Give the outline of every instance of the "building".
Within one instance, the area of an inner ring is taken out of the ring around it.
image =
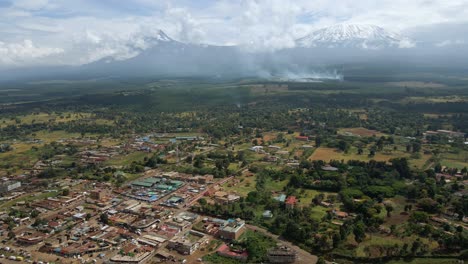
[[[20,187],[21,187],[21,182],[17,181],[5,181],[0,184],[0,194],[8,193],[9,192]]]
[[[285,246],[278,246],[268,251],[267,256],[270,263],[294,263],[297,259],[297,252]]]
[[[242,220],[238,218],[239,219],[229,219],[226,225],[221,228],[220,229],[218,233],[218,234],[221,239],[232,240],[237,240],[244,231],[245,227],[245,221]]]
[[[250,148],[251,151],[255,152],[259,153],[257,152],[262,152],[263,150],[263,146],[254,146]]]
[[[229,194],[225,192],[221,191],[218,191],[214,193],[214,200],[219,203],[222,204],[228,204],[233,203],[240,200],[240,196],[235,194]]]
[[[231,258],[244,262],[247,261],[248,255],[247,251],[245,250],[239,251],[241,250],[235,250],[231,249],[228,245],[224,244],[223,244],[216,250],[217,254],[224,257]]]
[[[333,210],[334,215],[338,218],[343,219],[347,218],[350,215],[346,212],[345,212],[337,210]]]
[[[32,245],[37,244],[41,242],[45,239],[45,234],[37,232],[38,233],[27,233],[23,234],[20,236],[16,237],[16,240],[18,244],[28,245]]]
[[[285,201],[285,204],[287,209],[291,209],[294,208],[297,203],[297,198],[294,196],[288,196]]]
[[[280,202],[284,203],[286,199],[286,195],[285,194],[281,194],[278,196],[274,197],[274,199]]]
[[[330,165],[324,165],[326,166],[322,166],[321,169],[325,171],[338,171],[338,168],[334,167]]]
[[[201,233],[192,230],[179,237],[180,236],[174,237],[170,240],[169,241],[167,247],[171,249],[176,250],[178,253],[186,255],[190,255],[196,251],[199,247],[201,243],[200,242],[204,235]]]
[[[265,218],[272,218],[273,216],[272,212],[269,210],[265,210],[262,215],[264,219]]]
[[[94,190],[90,192],[90,198],[94,199],[95,200],[102,200],[104,196],[103,191],[101,190]]]

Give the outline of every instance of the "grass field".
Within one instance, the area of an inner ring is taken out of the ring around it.
[[[314,206],[312,209],[312,213],[310,217],[317,221],[321,221],[322,218],[327,214],[327,210],[329,210],[330,209],[320,206]]]
[[[326,161],[335,160],[343,160],[346,162],[349,160],[357,160],[368,161],[372,159],[379,161],[387,161],[398,156],[396,154],[392,155],[388,155],[381,153],[376,153],[375,157],[370,158],[365,154],[359,155],[352,150],[347,154],[336,149],[332,148],[322,147],[318,147],[314,152],[309,158],[309,160],[322,160]]]
[[[5,126],[18,124],[16,120],[19,120],[19,124],[45,123],[53,122],[62,123],[68,122],[85,118],[91,118],[93,114],[87,113],[73,113],[69,112],[59,113],[50,113],[40,112],[40,113],[24,115],[17,116],[16,119],[12,119],[2,118],[0,120],[0,128]]]
[[[239,180],[235,179],[237,180],[231,181],[226,183],[221,186],[225,191],[230,192],[234,192],[244,197],[250,192],[255,190],[256,181],[256,176],[252,176],[248,177],[242,176]]]
[[[414,259],[409,259],[393,260],[385,263],[388,264],[458,264],[461,262],[460,261],[456,259],[442,258],[418,258]]]
[[[299,193],[298,196],[299,202],[297,203],[301,206],[309,206],[311,203],[313,198],[317,195],[321,193],[325,194],[326,195],[331,194],[335,194],[335,193],[319,191],[315,190],[307,189],[301,189],[301,190],[297,192]]]
[[[355,251],[356,256],[361,257],[378,257],[382,254],[376,249],[380,246],[391,246],[396,245],[401,246],[406,243],[411,245],[418,237],[414,236],[401,238],[401,237],[388,236],[377,234],[370,234],[364,241],[359,244]],[[421,238],[421,242],[428,245],[430,250],[437,248],[438,244],[434,241],[430,241],[426,238]]]
[[[446,166],[452,168],[457,168],[461,169],[465,167],[468,167],[468,151],[461,150],[457,153],[451,153],[447,152],[440,155],[441,163],[442,166]]]
[[[73,138],[77,138],[81,137],[81,133],[70,133],[65,131],[59,130],[61,131],[40,131],[30,135],[31,138],[41,139],[45,143],[50,143],[54,141],[58,141],[60,140]],[[88,135],[86,136],[90,136],[92,135]]]
[[[385,134],[375,130],[370,130],[365,128],[359,127],[355,128],[343,128],[338,130],[338,134],[347,135],[351,135],[365,137],[371,137],[375,135],[375,136],[379,137],[385,135]]]
[[[136,161],[140,162],[144,160],[144,157],[149,157],[151,154],[144,152],[137,151],[132,153],[124,155],[115,156],[104,163],[107,165],[113,165],[117,166],[118,165],[124,166],[129,165],[133,162]]]
[[[35,195],[30,195],[19,197],[19,198],[4,202],[5,203],[0,204],[0,209],[6,209],[14,205],[18,202],[23,202],[21,201],[27,202],[32,201],[36,201],[44,199],[51,197],[54,197],[58,195],[58,192],[46,192],[44,193],[39,193]]]
[[[358,155],[356,148],[351,148],[349,152],[345,153],[333,148],[319,147],[314,152],[307,160],[323,160],[327,162],[331,160],[337,160],[346,162],[350,160],[355,160],[368,161],[372,160],[381,161],[388,161],[393,158],[405,157],[409,158],[410,164],[418,168],[422,168],[427,164],[427,160],[431,158],[431,154],[421,154],[419,158],[415,159],[410,158],[410,154],[399,150],[386,153],[382,152],[377,152],[374,157],[370,157],[366,154]]]

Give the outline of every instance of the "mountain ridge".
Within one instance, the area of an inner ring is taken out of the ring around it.
[[[399,48],[407,46],[402,46],[403,43],[412,43],[413,41],[396,33],[388,31],[381,27],[375,25],[365,24],[338,24],[333,26],[319,29],[303,37],[296,40],[296,46],[306,48],[317,47],[336,48],[340,47],[368,49]]]

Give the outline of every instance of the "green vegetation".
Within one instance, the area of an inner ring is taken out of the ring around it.
[[[468,215],[466,188],[468,157],[467,133],[468,129],[468,82],[440,77],[417,76],[412,74],[392,79],[366,75],[352,76],[344,82],[305,83],[283,83],[282,89],[269,89],[279,83],[254,80],[236,80],[224,82],[200,79],[148,80],[126,84],[119,83],[98,91],[99,84],[81,83],[66,93],[59,89],[63,84],[48,86],[41,84],[28,85],[0,99],[0,143],[0,177],[20,178],[31,183],[30,189],[39,190],[49,188],[57,178],[85,179],[91,182],[107,182],[118,188],[142,176],[149,169],[184,172],[189,176],[213,174],[215,181],[231,176],[218,190],[240,195],[240,200],[226,204],[215,203],[213,197],[205,197],[193,206],[193,211],[216,217],[244,219],[329,260],[334,258],[354,261],[386,258],[395,263],[430,263],[433,259],[420,257],[462,257],[463,250],[468,247],[468,233],[463,219]],[[250,262],[264,262],[266,250],[274,245],[273,240],[253,232],[248,232],[235,244],[250,251]],[[7,209],[19,202],[31,202],[60,194],[52,191],[34,196],[24,195],[9,201],[2,201],[0,208]],[[203,259],[211,263],[238,263],[211,253]],[[26,216],[27,212],[11,210],[10,216]],[[282,195],[290,197],[289,204],[274,198]],[[105,223],[109,221],[107,214],[101,214],[99,220]],[[451,263],[449,259],[436,259],[443,263]],[[34,87],[36,96],[31,96]]]

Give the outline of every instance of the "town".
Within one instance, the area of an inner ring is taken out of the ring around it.
[[[404,112],[375,105],[368,108],[356,107],[356,101],[373,100],[384,95],[363,92],[357,97],[343,97],[327,94],[342,84],[285,84],[257,83],[231,88],[216,88],[218,84],[197,91],[205,96],[194,95],[181,84],[178,89],[140,90],[92,95],[100,102],[94,105],[90,97],[84,96],[37,104],[0,105],[0,263],[245,263],[376,263],[456,263],[465,259],[468,240],[467,194],[468,174],[468,143],[464,113],[444,114],[431,112],[433,105],[411,105],[415,110]],[[178,96],[172,105],[148,104],[141,108],[143,98],[170,101],[175,92]],[[231,94],[246,90],[250,92],[241,105],[231,104]],[[311,89],[301,94],[305,101],[295,101],[297,89]],[[426,96],[436,101],[446,97],[431,93]],[[216,98],[215,102],[198,102],[203,97]],[[449,111],[459,112],[458,101]],[[400,96],[406,96],[407,90],[401,89]]]

